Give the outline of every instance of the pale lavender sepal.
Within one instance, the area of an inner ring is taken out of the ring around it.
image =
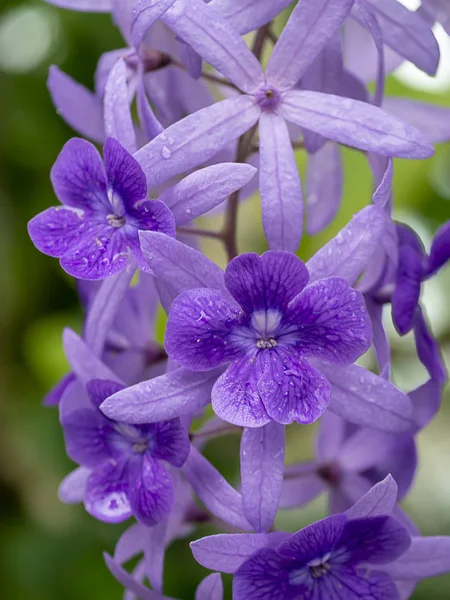
[[[195,595],[195,600],[223,600],[223,586],[222,579],[220,573],[212,573],[203,579],[197,588]]]
[[[399,447],[398,436],[382,431],[367,427],[358,427],[342,444],[337,454],[337,459],[340,465],[345,471],[350,472],[362,473],[365,471],[384,463],[388,459],[392,458]]]
[[[249,164],[229,163],[221,163],[200,169],[189,175],[159,196],[159,200],[163,201],[171,211],[175,219],[177,226],[183,225],[214,208],[221,203],[232,193],[240,189],[250,181],[256,173],[256,169]]]
[[[349,13],[355,0],[316,0],[312,2],[300,2],[294,9],[274,49],[267,68],[267,78],[269,82],[273,83],[281,89],[290,89],[296,85],[307,68],[318,54],[329,39],[339,28]]]
[[[345,438],[346,432],[346,423],[342,418],[330,411],[326,411],[319,422],[319,429],[318,434],[316,437],[315,449],[317,460],[324,463],[334,460]]]
[[[242,35],[254,30],[269,22],[290,4],[293,0],[241,0],[237,3],[236,0],[211,0],[210,5],[219,11],[228,22],[236,31]]]
[[[371,427],[393,433],[397,433],[410,430],[414,425],[411,402],[408,396],[384,379],[357,365],[351,365],[347,367],[337,367],[321,363],[320,369],[329,381],[332,387],[330,410],[352,423]]]
[[[149,29],[177,0],[134,0],[132,13],[131,32],[132,39],[135,46],[137,49],[139,47]]]
[[[191,450],[188,458],[182,468],[183,473],[191,485],[197,495],[204,504],[215,516],[229,524],[242,530],[251,530],[251,526],[248,522],[244,515],[241,495],[230,485],[210,462],[198,452],[196,448],[191,446]]]
[[[135,271],[134,265],[128,265],[124,270],[104,280],[90,305],[85,319],[84,328],[84,338],[86,343],[91,349],[95,355],[100,356],[103,350],[105,341],[109,333],[121,303],[129,287]]]
[[[385,98],[382,106],[384,110],[406,121],[421,131],[427,140],[432,143],[441,143],[450,140],[450,112],[449,108],[421,102],[412,99],[393,97]]]
[[[163,21],[169,27],[186,43],[190,45],[199,55],[213,66],[240,89],[247,93],[253,92],[256,88],[264,83],[264,76],[262,68],[259,62],[236,31],[227,22],[218,10],[200,0],[180,0],[164,14]]]
[[[106,565],[111,573],[115,578],[120,583],[128,590],[132,592],[141,600],[170,600],[170,599],[158,593],[151,590],[147,587],[143,585],[120,565],[108,554],[104,553],[104,557]]]
[[[436,21],[442,24],[447,33],[450,35],[450,13],[449,6],[447,0],[422,0],[422,4],[420,8],[422,16],[429,18],[432,23]]]
[[[393,168],[393,162],[390,158],[386,161],[385,157],[379,157],[375,155],[369,157],[369,161],[375,177],[375,182],[379,182],[372,198],[373,202],[382,208],[386,209],[390,212],[392,201]],[[383,165],[381,164],[381,160],[383,160]],[[380,174],[384,171],[383,175]],[[384,160],[386,162],[384,166]]]
[[[204,567],[210,569],[218,570],[225,573],[234,573],[241,565],[246,560],[259,549],[276,545],[289,535],[279,532],[273,533],[239,534],[218,534],[202,538],[191,543],[190,546],[195,559]]]
[[[97,98],[103,98],[105,90],[106,83],[110,73],[117,60],[121,58],[126,58],[130,53],[130,48],[127,47],[103,53],[98,60],[94,76],[94,87]],[[121,0],[112,0],[115,4]]]
[[[63,345],[66,357],[73,371],[81,383],[86,384],[93,379],[105,379],[122,383],[118,377],[102,362],[79,336],[74,331],[69,328],[65,328],[63,334]]]
[[[112,9],[112,4],[111,0],[45,0],[52,4],[59,7],[78,11],[87,12],[110,12]]]
[[[149,533],[146,537],[144,549],[145,571],[152,588],[161,593],[163,588],[163,575],[167,528],[168,526],[168,520],[165,520],[150,528]]]
[[[369,206],[356,213],[347,225],[332,239],[313,255],[306,265],[310,274],[310,282],[327,277],[336,276],[343,278],[352,285],[367,266],[384,233],[387,217],[384,212],[375,206]]]
[[[286,509],[297,508],[308,504],[322,493],[326,491],[326,484],[320,477],[312,472],[317,465],[309,463],[305,467],[307,472],[294,475],[289,473],[289,469],[286,469],[286,476],[283,482],[280,499],[280,509]]]
[[[92,471],[90,469],[83,467],[78,467],[63,479],[58,490],[58,496],[61,501],[67,504],[74,504],[82,502],[84,497],[87,481]]]
[[[127,388],[111,396],[101,404],[101,411],[110,418],[128,423],[137,424],[156,422],[163,420],[168,420],[186,414],[195,414],[206,406],[210,401],[212,387],[220,374],[220,370],[193,373],[181,367],[170,372]]]
[[[148,183],[150,187],[166,181],[171,177],[186,171],[203,163],[216,154],[218,150],[226,146],[248,130],[256,123],[260,115],[260,111],[251,96],[241,95],[214,104],[186,117],[171,126],[138,151],[135,156],[146,174]],[[207,138],[209,143],[204,145]]]
[[[71,127],[82,135],[100,143],[104,142],[105,136],[103,114],[103,108],[101,100],[89,90],[75,81],[56,66],[52,65],[49,70],[47,85],[53,102],[58,112]]]
[[[382,155],[409,158],[424,159],[430,157],[434,153],[434,149],[417,129],[375,106],[362,102],[329,94],[323,94],[319,92],[299,91],[288,91],[283,96],[283,100],[279,108],[280,113],[286,120],[316,132],[328,139],[370,152],[375,152]]]
[[[375,0],[370,3],[382,30],[384,43],[388,45],[406,59],[412,62],[420,69],[431,75],[435,75],[439,61],[439,47],[429,23],[423,19],[418,11],[411,11],[395,0]],[[354,10],[352,16],[359,20],[358,11]]]
[[[377,51],[377,72],[375,92],[373,102],[376,106],[380,106],[384,97],[385,77],[385,58],[383,42],[383,35],[375,13],[370,2],[366,0],[358,0],[355,7],[362,21],[370,32]]]
[[[432,537],[413,537],[410,548],[398,559],[385,569],[394,579],[405,580],[415,580],[442,575],[450,571],[450,536],[434,536]]]
[[[296,252],[302,236],[303,228],[303,214],[302,191],[299,174],[286,123],[277,113],[263,112],[260,119],[259,131],[260,139],[260,186],[262,217],[265,235],[270,249]]]
[[[155,115],[147,97],[143,80],[141,76],[138,83],[136,97],[137,109],[141,126],[147,142],[152,140],[158,135],[163,132],[164,128]]]
[[[350,520],[381,515],[390,515],[396,506],[398,491],[397,484],[390,474],[383,480],[375,485],[357,502],[349,509],[345,513]]]
[[[285,447],[285,439],[284,426],[277,423],[272,422],[260,428],[245,428],[242,434],[240,450],[241,488],[243,507],[245,516],[256,532],[268,531],[276,518],[283,479]]]
[[[127,81],[127,68],[123,59],[119,59],[114,65],[108,77],[105,88],[104,103],[104,108],[105,130],[107,136],[117,139],[128,152],[132,153],[136,151],[136,138],[131,114],[130,103]]]
[[[306,181],[306,223],[308,235],[315,235],[324,229],[335,217],[341,204],[343,188],[343,168],[340,150],[338,145],[332,142],[327,142],[321,149],[308,157],[308,163]]]
[[[365,297],[366,307],[372,323],[373,339],[373,344],[379,368],[380,375],[387,379],[389,379],[391,369],[390,350],[389,338],[384,328],[382,319],[383,309],[383,305],[376,302],[369,296]]]

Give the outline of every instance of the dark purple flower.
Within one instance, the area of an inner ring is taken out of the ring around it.
[[[138,230],[160,231],[175,236],[175,222],[172,214],[162,201],[148,199],[145,175],[136,160],[115,139],[107,138],[104,148],[104,165],[95,147],[85,140],[74,138],[65,145],[52,169],[51,176],[54,189],[63,206],[49,208],[32,219],[28,226],[30,237],[38,249],[51,256],[58,257],[64,270],[78,279],[101,279],[123,270],[133,256],[139,266],[144,265],[139,243]]]
[[[262,255],[244,254],[234,259],[225,270],[225,285],[235,302],[219,292],[204,288],[187,291],[176,298],[169,315],[165,343],[169,356],[192,371],[207,371],[226,363],[232,363],[215,384],[212,393],[213,408],[219,417],[238,425],[258,427],[273,420],[285,424],[294,422],[311,423],[323,413],[329,402],[331,390],[327,379],[309,363],[309,359],[318,359],[344,366],[352,364],[371,344],[371,331],[362,296],[351,288],[344,279],[333,277],[318,280],[308,285],[309,274],[305,266],[294,254],[270,251]]]
[[[377,567],[391,563],[405,552],[410,544],[410,536],[402,526],[388,515],[349,520],[341,513],[315,523],[294,534],[275,548],[262,548],[241,565],[235,574],[233,584],[233,596],[235,600],[281,600],[335,598],[341,600],[349,600],[359,598],[370,598],[374,600],[398,600],[398,596],[394,581]]]
[[[161,461],[165,461],[176,467],[182,466],[189,453],[189,441],[185,431],[178,419],[146,425],[133,426],[113,421],[105,417],[98,408],[105,398],[124,387],[114,382],[103,380],[93,380],[86,386],[93,407],[75,410],[62,417],[67,453],[76,462],[92,471],[87,479],[84,500],[86,510],[96,518],[112,523],[122,521],[134,514],[138,520],[147,525],[154,525],[169,516],[173,503],[173,480]]]

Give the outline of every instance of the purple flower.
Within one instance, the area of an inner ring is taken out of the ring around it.
[[[181,294],[172,305],[167,326],[165,344],[169,356],[192,371],[207,371],[226,363],[232,363],[215,384],[212,393],[213,408],[218,416],[234,424],[257,427],[273,420],[285,424],[294,422],[310,423],[316,420],[328,406],[331,390],[328,381],[309,361],[317,359],[344,366],[352,364],[371,344],[371,331],[362,296],[351,288],[343,278],[331,277],[308,284],[309,274],[304,264],[292,253],[269,251],[260,257],[255,254],[244,254],[234,259],[225,270],[225,285],[235,302],[218,292],[208,289],[194,289]]]
[[[110,138],[106,140],[104,148],[105,165],[93,144],[77,138],[68,141],[52,169],[51,176],[54,189],[63,206],[49,208],[32,219],[28,226],[30,237],[38,249],[51,256],[60,258],[61,268],[75,277],[82,279],[102,279],[123,270],[133,256],[138,266],[142,266],[143,259],[139,243],[138,230],[160,231],[175,236],[175,222],[172,214],[162,201],[148,199],[145,175],[137,162],[121,145],[117,140]]]
[[[391,563],[409,548],[410,538],[406,530],[390,516],[381,516],[350,520],[342,513],[315,523],[294,534],[275,548],[261,549],[242,564],[236,572],[233,581],[233,596],[235,600],[286,600],[335,597],[339,600],[370,597],[374,600],[396,600],[398,596],[394,583],[389,576],[379,570],[378,566]]]
[[[113,523],[122,521],[134,514],[140,522],[151,526],[165,519],[170,513],[173,503],[173,485],[171,477],[161,461],[166,461],[176,467],[181,467],[189,454],[189,441],[179,419],[146,425],[132,426],[110,420],[103,415],[98,407],[105,398],[124,387],[114,382],[103,380],[93,380],[86,386],[93,408],[81,408],[62,415],[61,421],[64,429],[67,453],[73,460],[91,471],[87,479],[84,497],[85,509],[96,518]]]

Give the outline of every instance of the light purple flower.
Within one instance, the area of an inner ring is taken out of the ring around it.
[[[367,349],[371,341],[371,332],[362,297],[341,278],[333,277],[316,281],[307,286],[309,275],[303,263],[293,254],[270,251],[260,257],[254,254],[241,255],[230,263],[225,272],[225,284],[235,303],[219,293],[208,289],[194,289],[179,296],[172,305],[167,326],[165,344],[169,356],[192,371],[206,371],[227,363],[232,363],[214,386],[212,394],[213,407],[218,416],[234,424],[255,427],[274,421],[285,424],[294,422],[310,423],[316,420],[328,405],[331,391],[327,379],[307,361],[314,357],[342,366],[350,365]]]
[[[166,461],[175,467],[181,467],[189,454],[189,440],[179,420],[175,420],[140,426],[132,426],[112,421],[105,417],[98,408],[104,399],[123,387],[115,382],[102,380],[93,380],[86,386],[93,408],[80,408],[62,416],[61,422],[64,430],[67,453],[74,461],[92,471],[87,479],[84,500],[86,510],[98,519],[113,523],[122,521],[134,514],[139,521],[147,525],[153,525],[165,519],[170,513],[173,503],[173,485],[172,480],[162,461]]]
[[[120,271],[134,258],[138,266],[144,265],[138,236],[138,230],[152,230],[161,231],[171,236],[175,235],[175,222],[172,214],[162,201],[148,199],[145,175],[136,160],[114,138],[107,139],[104,149],[104,167],[100,156],[93,145],[83,140],[75,138],[66,143],[52,170],[51,177],[55,192],[63,206],[50,208],[33,218],[28,226],[30,236],[38,249],[51,256],[58,257],[64,270],[75,277],[82,279],[102,279]]]

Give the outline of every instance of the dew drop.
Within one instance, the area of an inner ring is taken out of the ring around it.
[[[161,153],[161,154],[164,159],[168,159],[171,158],[172,154],[171,150],[166,146],[163,146]]]

